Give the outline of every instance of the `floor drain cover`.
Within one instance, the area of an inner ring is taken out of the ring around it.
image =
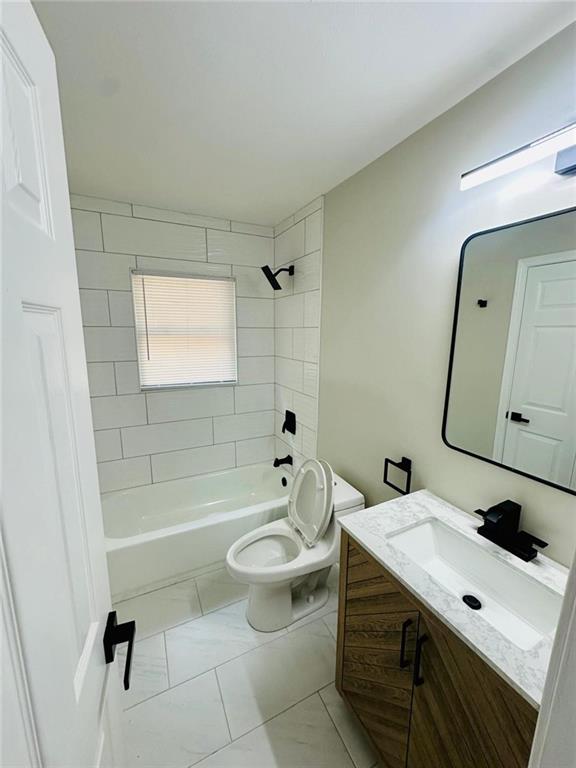
[[[467,594],[462,597],[465,604],[473,610],[479,610],[482,606],[480,600],[473,595]]]

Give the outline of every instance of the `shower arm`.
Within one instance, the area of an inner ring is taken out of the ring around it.
[[[277,279],[277,275],[283,272],[287,272],[291,276],[293,276],[295,269],[293,264],[288,267],[284,267],[279,269],[274,272],[272,270],[268,265],[260,267],[274,290],[281,290],[282,287]]]

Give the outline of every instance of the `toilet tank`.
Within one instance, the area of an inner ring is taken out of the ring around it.
[[[333,514],[335,518],[363,509],[365,505],[365,501],[364,497],[359,491],[334,472],[333,509]]]

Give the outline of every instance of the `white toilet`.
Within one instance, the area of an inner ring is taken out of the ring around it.
[[[288,517],[262,526],[238,539],[228,550],[226,561],[230,574],[240,582],[250,584],[247,614],[247,620],[253,628],[262,631],[274,631],[285,627],[318,609],[326,603],[330,592],[326,583],[331,566],[338,561],[340,534],[335,518],[364,508],[364,496],[334,473],[325,461],[312,459],[304,462],[295,475],[288,503]]]

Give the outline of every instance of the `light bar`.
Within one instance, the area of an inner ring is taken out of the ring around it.
[[[460,190],[466,190],[485,182],[492,180],[508,173],[518,170],[567,148],[576,145],[576,122],[565,127],[472,170],[465,173],[461,176]]]

